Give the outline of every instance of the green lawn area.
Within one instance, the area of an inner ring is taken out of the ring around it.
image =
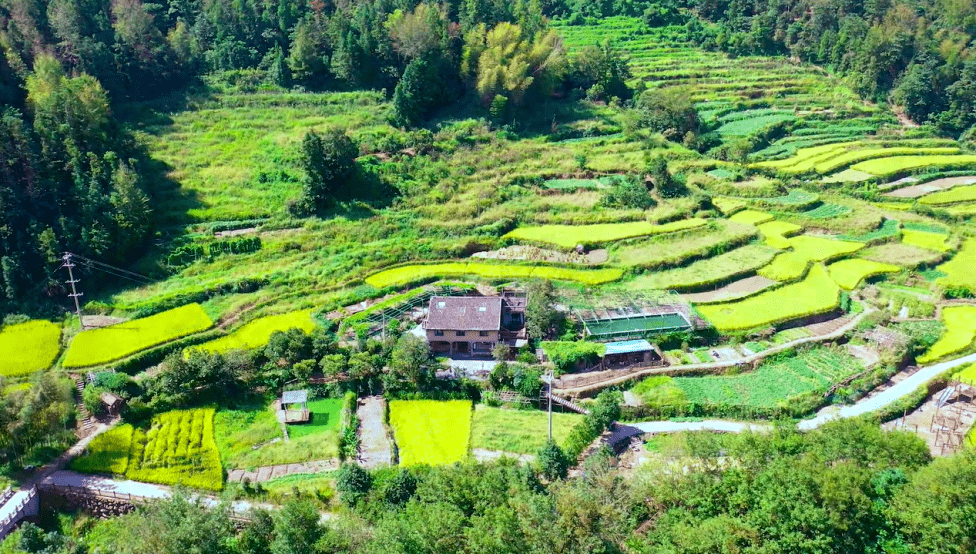
[[[224,465],[228,468],[248,468],[289,463],[295,463],[334,458],[338,456],[338,432],[341,407],[341,399],[323,399],[309,402],[309,409],[313,412],[312,421],[307,424],[294,424],[288,426],[290,441],[285,444],[279,425],[270,406],[262,404],[239,409],[218,411],[214,417],[216,442]]]
[[[287,425],[290,438],[296,438],[310,436],[330,431],[338,431],[339,427],[342,408],[342,399],[327,398],[308,402],[308,408],[311,413],[311,419],[308,423]]]
[[[516,410],[490,407],[479,403],[475,409],[471,425],[471,447],[476,448],[526,454],[536,454],[544,445],[548,437],[548,416],[546,412],[534,410]],[[553,413],[553,436],[558,444],[562,444],[569,435],[572,429],[584,417],[578,414]]]

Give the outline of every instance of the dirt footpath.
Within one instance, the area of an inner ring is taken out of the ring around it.
[[[368,469],[392,464],[392,448],[385,424],[385,402],[383,398],[378,396],[363,398],[357,410],[357,416],[359,420],[359,442],[358,461],[361,466]]]

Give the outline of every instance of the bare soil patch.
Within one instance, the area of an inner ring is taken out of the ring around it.
[[[760,276],[754,276],[739,280],[712,291],[696,293],[690,293],[682,295],[685,299],[693,303],[705,303],[738,299],[759,292],[777,284],[777,281]]]
[[[935,192],[946,190],[956,186],[973,184],[976,183],[976,176],[963,176],[959,177],[955,177],[939,179],[926,183],[900,188],[882,195],[887,197],[908,198],[917,198]]]

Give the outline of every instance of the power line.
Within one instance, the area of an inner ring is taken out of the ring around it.
[[[32,290],[28,292],[25,296],[30,296],[42,287],[48,284],[56,273],[64,267],[63,263],[55,269],[44,279],[35,286]]]
[[[80,255],[72,254],[72,256],[84,262],[89,267],[93,269],[97,269],[111,274],[145,284],[151,284],[152,280],[140,274],[127,270],[102,262],[96,261]]]

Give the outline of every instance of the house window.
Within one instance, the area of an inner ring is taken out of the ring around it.
[[[434,332],[434,336],[440,337],[444,336],[444,331],[442,330],[435,330]]]
[[[489,336],[489,332],[487,331],[480,331],[479,334],[482,337],[487,337]]]
[[[456,336],[460,337],[464,337],[465,335],[465,331],[456,331]]]

